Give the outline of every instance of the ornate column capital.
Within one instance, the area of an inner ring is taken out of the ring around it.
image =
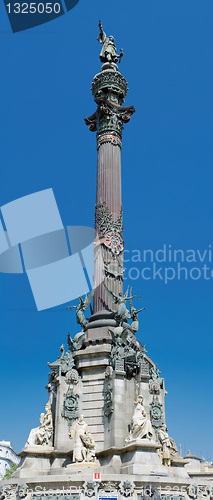
[[[117,69],[117,65],[107,64],[107,63],[103,65],[101,72],[96,75],[95,76],[92,83],[92,92],[97,105],[97,109],[95,113],[89,117],[85,118],[85,122],[91,132],[97,132],[97,148],[99,148],[102,143],[107,142],[121,146],[123,124],[129,122],[133,113],[135,112],[134,106],[130,106],[126,107],[122,106],[128,89],[126,80]],[[117,138],[116,137],[120,138],[120,142]],[[103,139],[100,138],[104,135]]]

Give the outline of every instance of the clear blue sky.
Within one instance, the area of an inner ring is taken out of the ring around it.
[[[83,121],[84,115],[90,116],[96,109],[90,90],[92,78],[100,69],[99,54],[100,46],[96,40],[99,17],[107,34],[114,34],[118,49],[124,48],[124,56],[120,69],[128,81],[129,87],[126,103],[135,106],[137,111],[123,133],[122,170],[125,240],[127,250],[161,249],[165,243],[175,249],[198,249],[203,253],[212,243],[212,224],[213,208],[212,181],[213,148],[212,143],[213,113],[213,33],[212,29],[213,7],[212,0],[131,0],[111,0],[107,2],[80,0],[78,5],[64,16],[38,28],[12,35],[4,6],[0,4],[1,84],[1,137],[0,158],[1,166],[0,205],[42,189],[53,188],[64,225],[82,225],[93,226],[96,176],[96,154],[95,135],[89,132]],[[185,452],[190,448],[192,452],[207,459],[213,459],[212,411],[212,333],[213,327],[212,280],[203,279],[173,280],[166,285],[159,279],[146,281],[141,278],[131,282],[136,293],[141,293],[146,310],[142,317],[139,339],[146,344],[149,356],[157,363],[166,381],[166,419],[170,434]],[[65,341],[68,330],[73,337],[78,330],[73,312],[66,312],[66,305],[38,313],[25,275],[0,275],[0,305],[1,337],[0,351],[1,389],[0,439],[11,440],[13,447],[19,452],[24,445],[31,428],[37,426],[47,398],[47,392],[44,388],[48,379],[47,361],[54,361],[59,353],[57,348]],[[138,268],[142,269],[144,263],[134,263]]]

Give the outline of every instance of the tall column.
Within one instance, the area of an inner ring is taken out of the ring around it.
[[[109,299],[103,286],[103,281],[108,289],[116,294],[123,293],[123,224],[121,190],[121,158],[122,136],[123,123],[127,123],[130,119],[135,110],[133,106],[125,107],[122,106],[127,92],[127,83],[125,79],[118,70],[117,65],[113,62],[105,62],[101,68],[101,72],[95,75],[92,84],[92,91],[97,107],[96,111],[91,117],[84,119],[90,131],[97,132],[97,150],[98,154],[97,165],[97,185],[96,200],[95,223],[96,234],[94,254],[95,264],[94,282],[97,287],[94,296],[94,313],[104,310],[113,309],[113,304]]]

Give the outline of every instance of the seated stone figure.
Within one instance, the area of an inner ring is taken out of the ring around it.
[[[52,418],[51,406],[49,402],[48,402],[45,407],[46,413],[41,413],[40,418],[40,426],[31,430],[27,441],[26,445],[37,446],[35,445],[49,446],[47,445],[52,446],[53,427]]]
[[[162,446],[162,454],[161,454],[163,465],[168,466],[172,465],[171,464],[172,457],[177,456],[179,456],[178,452],[177,447],[174,440],[168,435],[168,429],[167,427],[164,423],[159,430],[158,435],[159,440]]]
[[[143,405],[143,397],[142,395],[138,395],[134,405],[136,405],[133,416],[131,420],[131,424],[130,433],[126,441],[127,442],[131,441],[135,439],[142,439],[146,438],[151,439],[153,434],[153,432],[150,420],[148,417]]]

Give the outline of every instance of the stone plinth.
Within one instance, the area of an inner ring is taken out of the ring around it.
[[[15,474],[17,477],[21,478],[36,477],[44,475],[48,473],[50,468],[50,461],[51,453],[55,448],[41,446],[26,446],[20,454],[21,458],[21,462],[18,469]]]
[[[121,460],[122,460],[121,473],[126,474],[136,474],[145,475],[168,476],[167,468],[163,466],[160,458],[157,451],[160,447],[157,443],[151,440],[145,439],[136,439],[126,444],[122,451],[122,455]]]
[[[171,467],[173,472],[175,476],[177,475],[183,478],[184,478],[188,477],[188,473],[186,469],[185,470],[185,466],[188,462],[189,461],[184,459],[180,456],[178,456],[171,459]]]

